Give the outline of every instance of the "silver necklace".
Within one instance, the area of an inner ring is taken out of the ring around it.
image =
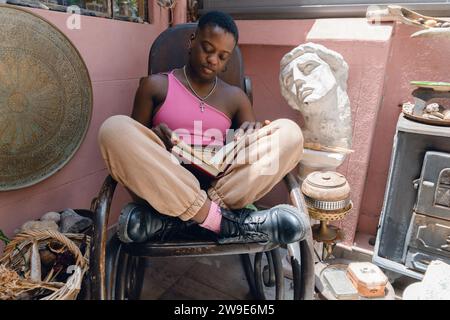
[[[204,106],[205,102],[204,102],[208,97],[212,95],[212,94],[215,90],[217,85],[217,77],[216,75],[213,87],[209,93],[204,97],[203,98],[198,95],[191,85],[186,72],[186,65],[184,65],[183,69],[184,75],[186,79],[188,85],[190,89],[194,94],[200,101],[200,105],[199,105],[201,112],[204,112]]]

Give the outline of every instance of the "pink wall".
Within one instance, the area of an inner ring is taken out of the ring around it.
[[[419,30],[413,26],[397,25],[392,40],[392,46],[388,62],[380,111],[376,122],[375,137],[371,151],[369,170],[365,184],[365,188],[358,229],[365,233],[375,234],[381,210],[388,173],[393,140],[398,116],[401,110],[398,106],[404,102],[413,100],[410,94],[412,90],[408,82],[412,80],[435,81],[450,81],[450,66],[449,62],[450,48],[450,39],[446,38],[422,39],[410,38],[410,34]]]
[[[7,235],[12,236],[13,230],[26,221],[40,217],[43,213],[68,208],[89,208],[91,200],[97,193],[107,173],[97,145],[97,134],[100,124],[108,117],[115,114],[130,114],[139,79],[147,74],[147,62],[150,46],[157,35],[167,27],[167,12],[154,4],[152,10],[152,24],[141,24],[94,17],[81,16],[81,30],[70,30],[65,27],[68,14],[36,9],[30,10],[51,22],[68,37],[79,51],[87,66],[91,77],[93,92],[93,109],[91,123],[85,139],[77,152],[66,166],[46,180],[28,188],[5,192],[0,192],[0,227]],[[117,204],[128,199],[128,194],[118,187],[119,196],[115,200],[113,221],[117,213]]]

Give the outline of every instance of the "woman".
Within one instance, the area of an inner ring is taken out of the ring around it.
[[[302,240],[310,223],[298,217],[294,206],[280,205],[267,210],[255,211],[240,209],[261,198],[292,169],[297,165],[302,153],[302,136],[300,128],[292,120],[280,119],[272,122],[266,121],[265,126],[256,122],[249,99],[241,89],[227,84],[216,76],[224,70],[238,41],[238,30],[231,17],[221,12],[211,12],[201,17],[196,31],[189,40],[189,64],[168,74],[156,74],[142,80],[136,94],[132,118],[124,116],[114,116],[106,120],[99,131],[99,141],[103,157],[112,176],[139,197],[146,200],[157,212],[150,211],[146,205],[130,204],[123,209],[119,218],[118,235],[123,242],[142,242],[171,230],[175,231],[182,225],[181,221],[192,221],[217,234],[219,243],[261,242],[288,243]],[[239,128],[234,138],[245,134],[249,142],[236,156],[247,155],[256,161],[243,163],[239,161],[233,162],[220,177],[207,186],[200,184],[199,177],[172,159],[170,151],[173,146],[172,131],[185,131],[192,144],[204,146],[218,144],[222,146],[229,128]],[[206,134],[212,130],[220,133],[221,139],[214,140],[218,135]],[[202,128],[198,130],[199,122]]]

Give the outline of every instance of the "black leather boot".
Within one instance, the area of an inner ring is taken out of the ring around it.
[[[219,243],[249,243],[251,242],[285,244],[296,242],[304,239],[310,226],[309,216],[299,212],[294,206],[286,205],[278,205],[274,207],[266,210],[256,211],[248,209],[232,210],[228,210],[221,208],[222,217],[220,234],[219,235]]]
[[[164,215],[159,213],[153,208],[141,204],[129,203],[123,208],[119,217],[117,235],[122,242],[129,243],[141,243],[156,238],[163,240],[168,238],[177,233],[181,232],[192,225],[192,222],[185,222],[178,218]]]

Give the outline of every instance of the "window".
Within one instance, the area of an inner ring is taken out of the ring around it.
[[[117,19],[136,22],[140,22],[149,21],[148,14],[148,0],[8,0],[7,3],[39,8],[43,8],[51,10],[66,12],[68,7],[73,6],[80,8],[80,14],[101,17]]]
[[[355,0],[199,0],[199,14],[212,10],[218,10],[226,12],[230,14],[236,19],[285,19],[308,18],[345,17],[364,17],[368,6],[373,5],[385,6],[389,4],[399,4],[409,9],[417,11],[424,15],[437,16],[450,16],[450,0]]]

